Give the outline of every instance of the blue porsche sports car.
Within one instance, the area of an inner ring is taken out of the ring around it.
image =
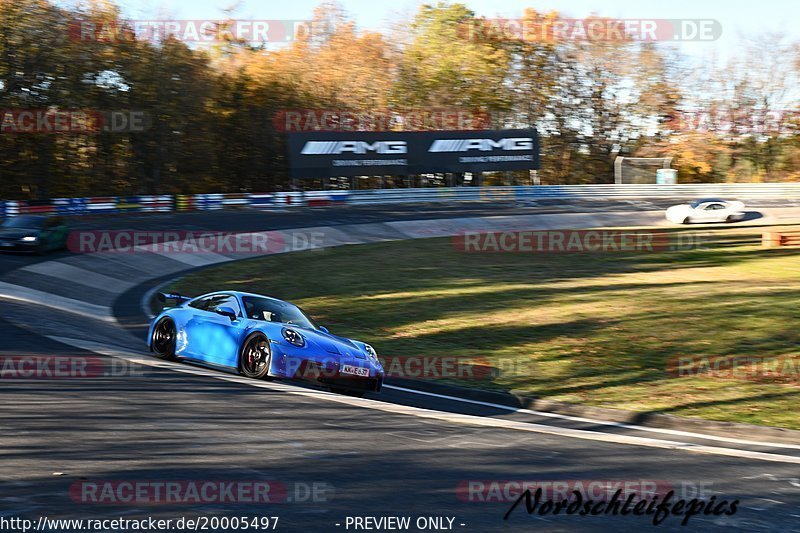
[[[191,298],[177,294],[159,293],[161,301],[174,300],[176,305],[162,310],[152,321],[148,335],[149,350],[160,359],[183,360],[236,371],[245,376],[257,379],[268,379],[274,377],[308,380],[328,386],[335,392],[359,396],[368,391],[380,392],[384,377],[384,371],[374,349],[365,343],[333,335],[325,327],[317,325],[297,306],[274,298],[235,291],[222,291]]]

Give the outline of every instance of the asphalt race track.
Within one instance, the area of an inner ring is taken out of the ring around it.
[[[0,517],[100,519],[115,518],[279,517],[277,531],[354,531],[353,517],[375,517],[446,518],[440,523],[433,519],[424,530],[497,531],[590,531],[695,530],[800,531],[800,443],[700,435],[556,416],[389,386],[378,396],[356,399],[281,382],[258,382],[213,370],[159,361],[147,355],[144,334],[148,319],[142,304],[154,287],[189,270],[235,259],[218,254],[74,254],[62,252],[45,257],[0,255],[0,356],[89,357],[99,370],[84,379],[2,379]],[[289,238],[303,227],[323,233],[325,246],[453,234],[458,228],[479,226],[559,228],[663,224],[664,202],[620,201],[562,206],[561,202],[305,209],[281,212],[230,211],[84,218],[71,222],[76,229],[277,231]],[[676,499],[697,497],[740,502],[734,516],[695,515],[682,527],[682,517],[671,516],[655,527],[648,516],[528,516],[521,505],[504,523],[513,481],[559,482],[571,487],[580,482],[620,482],[676,490]],[[265,484],[270,502],[252,503],[243,495],[235,503],[210,500],[129,502],[96,488],[159,483],[208,483]],[[761,214],[753,223],[791,222],[800,218],[799,210],[778,201],[751,206]]]

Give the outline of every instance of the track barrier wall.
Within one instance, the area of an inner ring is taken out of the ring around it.
[[[326,207],[346,205],[369,205],[444,202],[495,202],[545,199],[570,201],[579,200],[583,201],[617,199],[647,199],[672,198],[676,201],[706,197],[747,200],[760,199],[800,199],[800,183],[763,183],[753,184],[604,185],[576,185],[390,189],[355,190],[301,191],[266,193],[222,193],[183,195],[154,195],[66,198],[55,198],[47,200],[13,201],[0,201],[0,217],[11,217],[22,214],[73,215],[143,212],[162,212],[248,208],[262,210],[279,210],[300,207]]]

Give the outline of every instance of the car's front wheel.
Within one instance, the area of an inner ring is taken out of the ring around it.
[[[686,217],[683,221],[682,223],[687,225],[692,223],[691,217]]]
[[[151,342],[152,348],[155,357],[165,360],[172,360],[175,358],[176,336],[177,334],[174,322],[169,318],[163,318],[154,326]]]
[[[244,376],[255,379],[263,379],[268,377],[271,361],[271,351],[269,341],[266,336],[261,333],[256,333],[249,336],[243,344],[239,358],[239,372]]]

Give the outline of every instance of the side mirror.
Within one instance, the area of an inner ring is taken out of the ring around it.
[[[327,327],[319,325],[319,330],[325,333],[329,333],[329,331]]]
[[[231,321],[236,320],[237,316],[235,312],[231,307],[223,306],[216,309],[215,312],[220,315],[229,317]]]

